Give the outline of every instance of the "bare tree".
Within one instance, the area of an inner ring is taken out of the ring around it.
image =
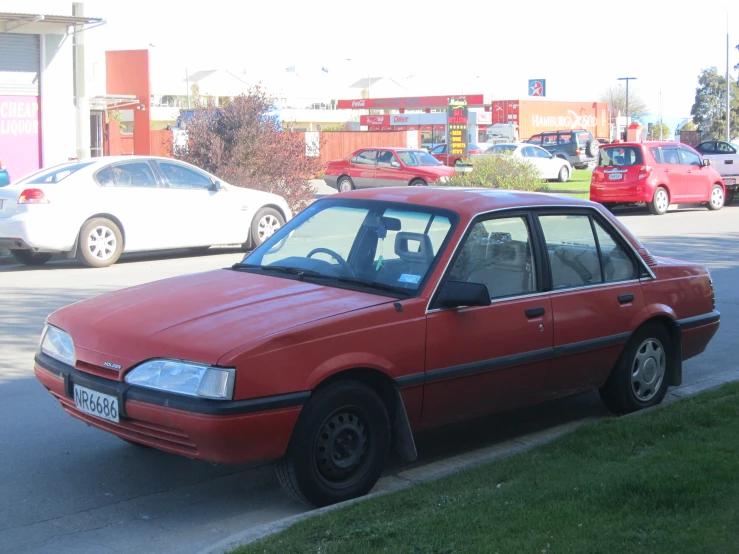
[[[601,94],[600,101],[608,103],[613,111],[618,113],[622,116],[626,116],[626,94],[625,87],[612,86]],[[629,116],[635,120],[642,120],[648,115],[649,111],[647,104],[636,94],[630,89],[628,99],[628,106]]]

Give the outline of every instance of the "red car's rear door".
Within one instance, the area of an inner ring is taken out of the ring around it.
[[[375,182],[376,162],[378,150],[363,150],[351,159],[349,173],[356,189],[375,187]]]
[[[540,291],[540,264],[534,255],[530,217],[526,212],[479,220],[470,227],[437,290],[442,289],[446,281],[460,281],[485,284],[491,297],[491,305],[442,309],[432,301],[427,318],[426,375],[422,421],[427,426],[433,426],[485,413],[514,407],[539,394],[546,378],[553,349],[552,309],[549,294]]]
[[[634,330],[634,323],[645,304],[639,276],[642,270],[632,251],[612,228],[610,223],[591,212],[550,210],[539,214],[539,220],[546,244],[552,282],[551,294],[554,334],[554,356],[545,388],[546,394],[557,395],[602,386],[614,367],[625,344]]]

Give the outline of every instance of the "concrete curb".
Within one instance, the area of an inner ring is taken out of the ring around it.
[[[407,488],[420,483],[436,480],[460,471],[473,468],[496,459],[500,459],[526,451],[540,445],[548,443],[584,425],[602,420],[609,416],[592,416],[533,433],[439,461],[401,471],[395,474],[382,477],[370,494],[356,499],[299,514],[261,525],[230,536],[197,553],[200,554],[224,554],[240,546],[252,543],[284,530],[300,521],[379,496]],[[669,390],[661,405],[629,415],[635,415],[654,410],[684,398],[719,387],[726,383],[739,380],[739,367],[720,377]]]

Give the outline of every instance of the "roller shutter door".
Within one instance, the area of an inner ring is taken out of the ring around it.
[[[39,35],[28,34],[0,33],[0,96],[31,96],[39,94],[40,42]]]

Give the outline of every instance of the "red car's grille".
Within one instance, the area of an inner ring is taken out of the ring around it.
[[[117,370],[96,365],[91,364],[80,360],[77,360],[75,367],[80,371],[101,377],[118,381],[120,376],[120,370]]]
[[[186,433],[180,429],[158,425],[133,419],[123,419],[118,423],[109,421],[89,415],[77,409],[72,399],[60,395],[50,391],[60,402],[65,410],[71,415],[93,426],[113,433],[133,441],[139,441],[168,448],[179,452],[185,455],[195,455],[198,451],[196,446]]]

